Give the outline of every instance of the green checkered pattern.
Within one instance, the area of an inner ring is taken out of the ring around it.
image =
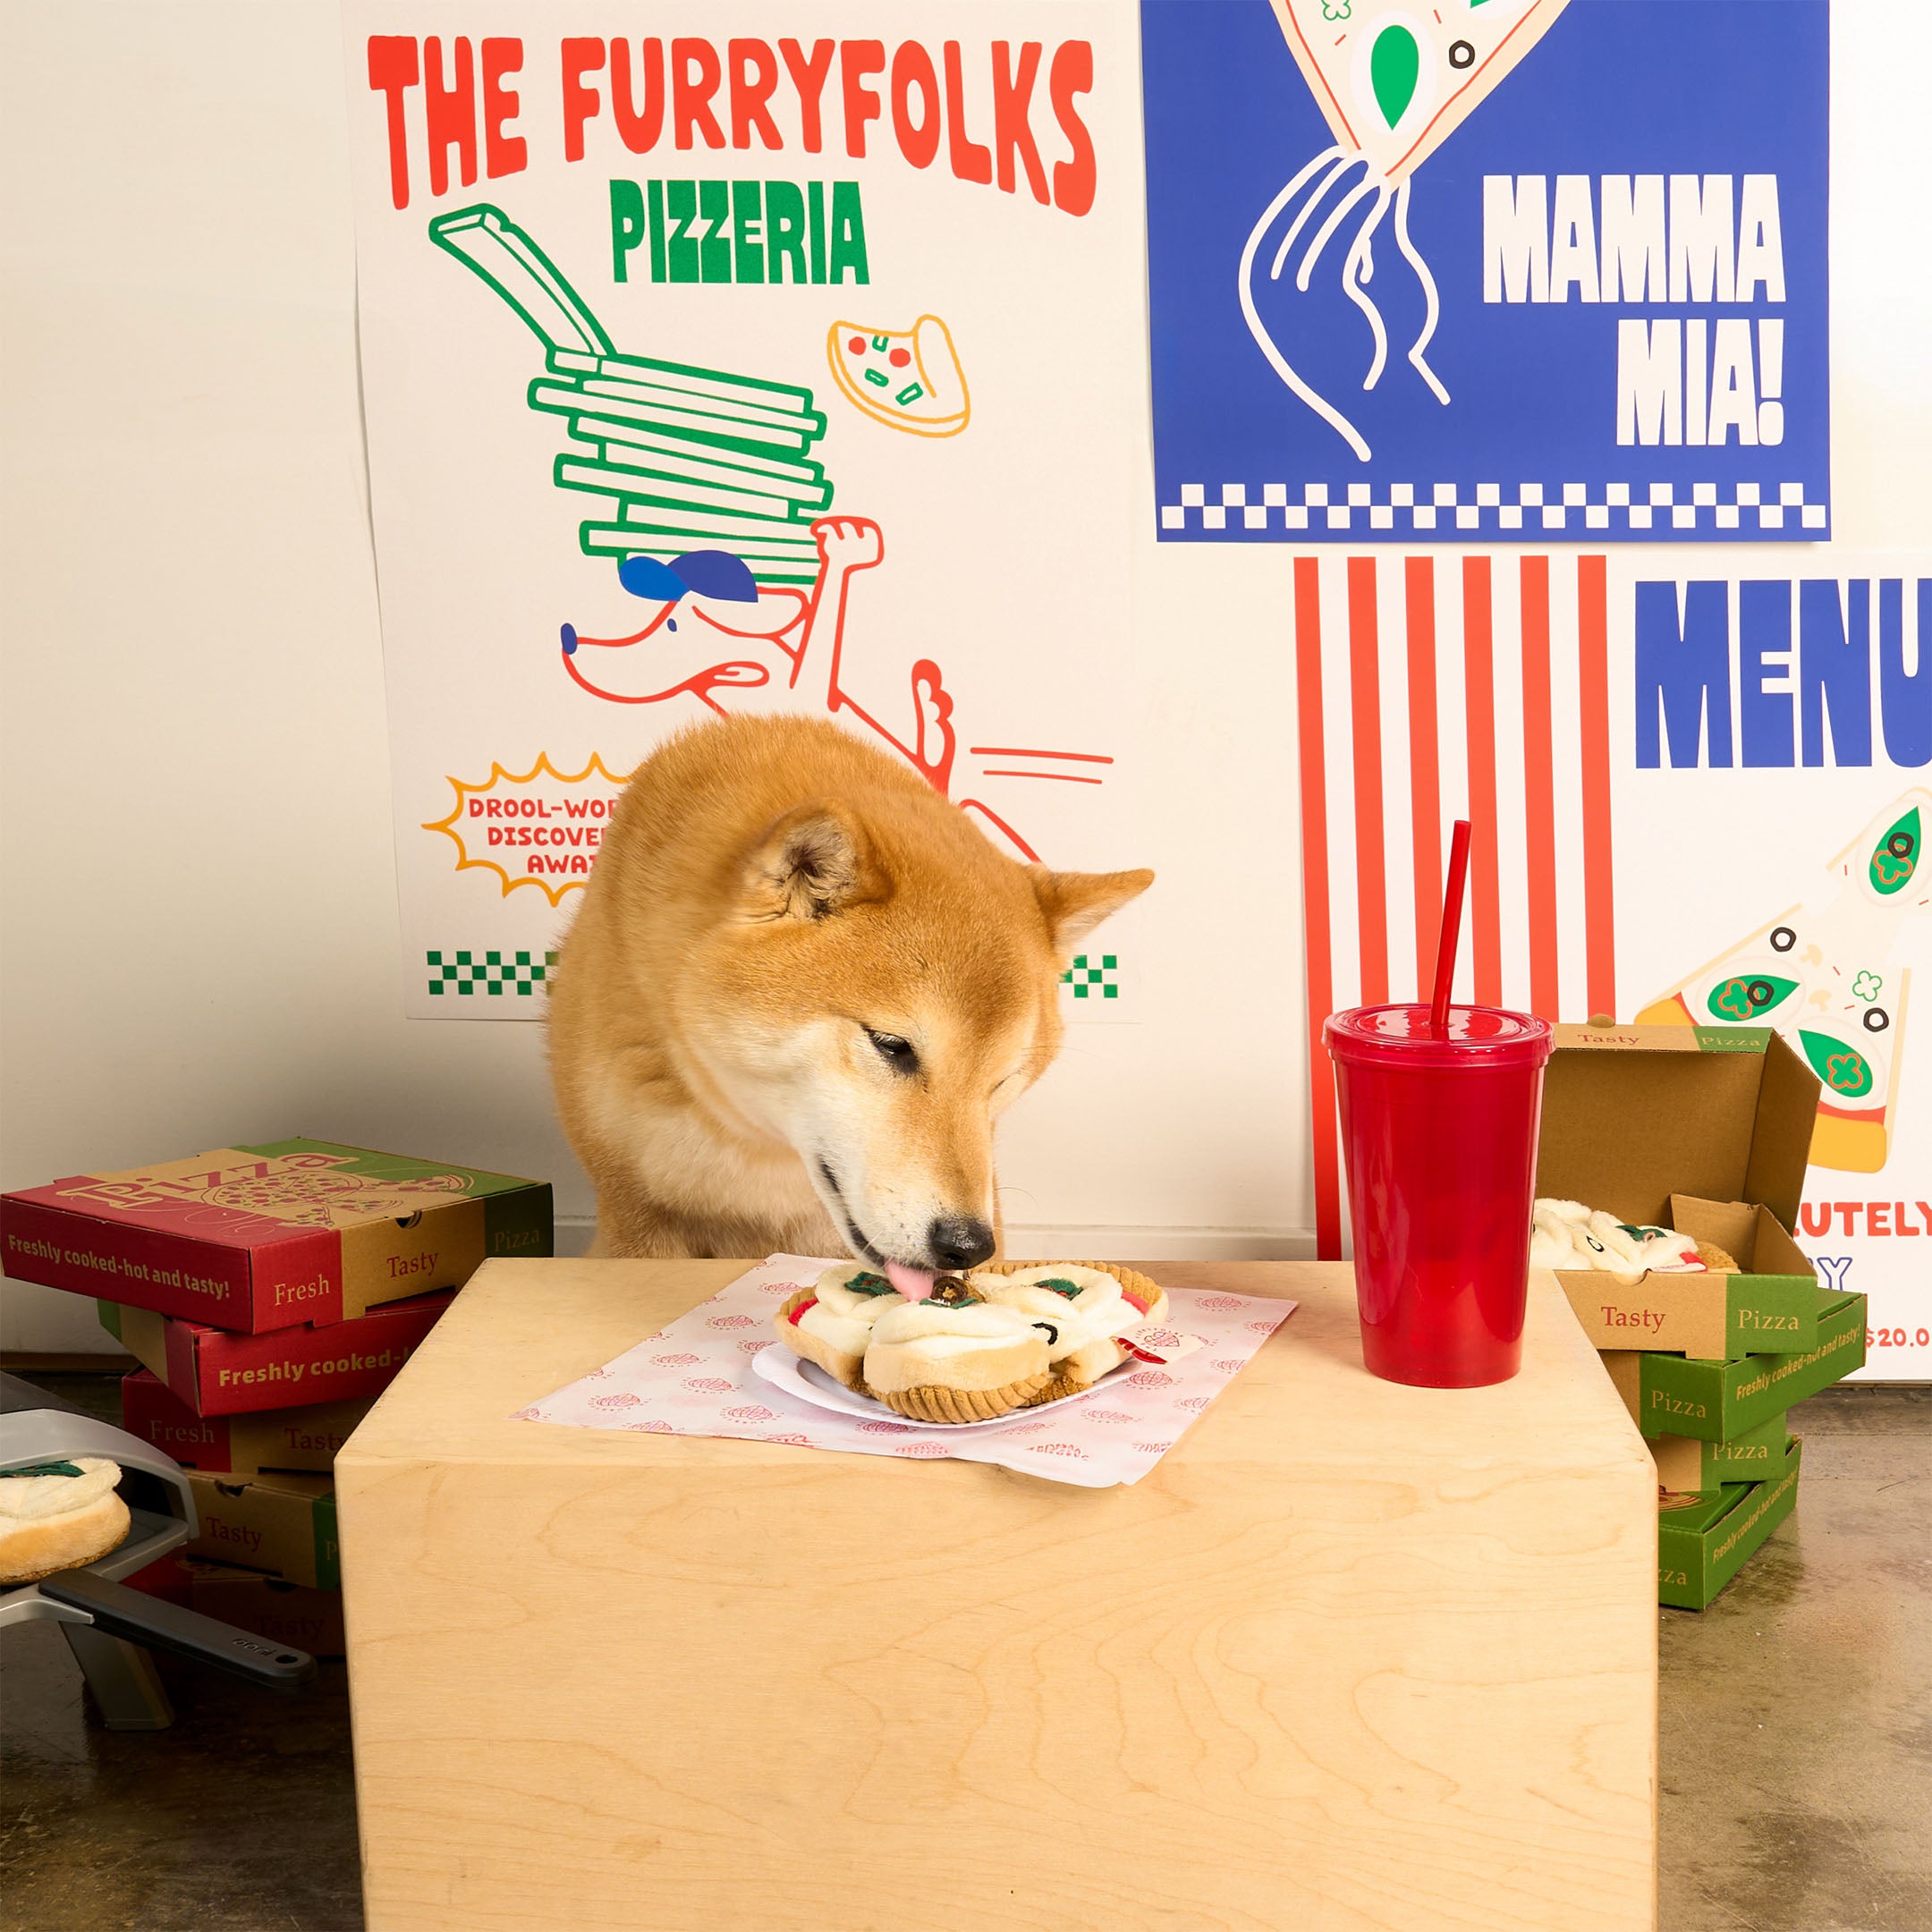
[[[1091,996],[1112,1000],[1118,996],[1119,989],[1116,980],[1117,961],[1115,954],[1099,955],[1096,961],[1084,954],[1074,956],[1071,970],[1060,975],[1060,984],[1070,987],[1074,999],[1084,1000]]]
[[[509,953],[493,951],[482,953],[428,951],[425,956],[429,971],[428,991],[433,996],[445,995],[503,996],[506,992],[527,997],[546,980],[559,957],[555,950],[537,955],[526,951]]]

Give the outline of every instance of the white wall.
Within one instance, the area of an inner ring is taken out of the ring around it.
[[[562,1213],[581,1223],[591,1204],[551,1116],[538,1027],[403,1021],[399,1009],[382,666],[360,450],[340,40],[333,0],[262,4],[11,0],[0,12],[4,515],[4,1117],[0,1117],[0,1187],[301,1131],[555,1178]],[[1144,545],[1136,579],[1144,635],[1189,646],[1149,651],[1145,702],[1160,721],[1167,809],[1123,862],[1160,869],[1160,916],[1191,936],[1186,1026],[1073,1030],[1051,1102],[1016,1110],[1004,1141],[1008,1215],[1020,1236],[1147,1254],[1299,1251],[1309,1224],[1286,550]],[[1932,158],[1917,77],[1932,65],[1932,31],[1917,0],[1843,0],[1835,12],[1835,517],[1846,547],[1922,546],[1932,534],[1932,293],[1921,195]],[[86,1303],[8,1284],[0,1345],[36,1351],[105,1346]],[[1194,675],[1224,639],[1241,639],[1253,672],[1229,695]],[[1124,1157],[1105,1126],[1136,1115],[1159,1123],[1145,1157]],[[1102,1130],[1070,1147],[1070,1116]]]

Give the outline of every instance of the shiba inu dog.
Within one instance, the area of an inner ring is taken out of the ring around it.
[[[1057,976],[1084,935],[1151,884],[1151,872],[1061,873],[1008,859],[914,771],[827,722],[780,716],[710,723],[673,738],[637,770],[614,812],[551,990],[550,1048],[562,1122],[597,1192],[597,1256],[730,1256],[847,1251],[902,1281],[909,1271],[967,1268],[994,1255],[999,1240],[992,1155],[994,1119],[1052,1062],[1061,1039]]]

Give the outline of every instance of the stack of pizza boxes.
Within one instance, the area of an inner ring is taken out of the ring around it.
[[[223,1148],[140,1169],[78,1176],[0,1197],[0,1245],[7,1275],[95,1298],[104,1325],[142,1366],[123,1382],[123,1425],[190,1469],[199,1521],[196,1539],[138,1580],[145,1586],[269,1638],[326,1656],[341,1651],[339,1577],[332,1472],[335,1453],[474,1270],[489,1256],[548,1256],[554,1250],[549,1185],[444,1163],[300,1139]]]
[[[1768,1028],[1560,1026],[1546,1079],[1536,1194],[1583,1202],[1635,1225],[1665,1225],[1726,1250],[1739,1273],[1648,1273],[1633,1281],[1602,1272],[1558,1272],[1557,1279],[1652,1451],[1659,1483],[1659,1602],[1691,1609],[1707,1606],[1795,1505],[1802,1445],[1785,1427],[1788,1409],[1862,1366],[1866,1343],[1866,1298],[1822,1283],[1792,1239],[1819,1098],[1818,1079]]]

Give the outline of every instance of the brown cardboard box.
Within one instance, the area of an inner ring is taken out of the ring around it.
[[[1661,1436],[1647,1439],[1657,1467],[1660,1489],[1680,1496],[1712,1496],[1725,1484],[1759,1481],[1782,1462],[1787,1440],[1786,1417],[1783,1411],[1726,1442],[1717,1442],[1681,1436]]]
[[[1710,1359],[1736,1359],[1750,1353],[1803,1352],[1816,1344],[1819,1292],[1813,1267],[1767,1208],[1741,1202],[1714,1202],[1674,1193],[1668,1225],[1726,1250],[1741,1272],[1703,1275],[1651,1271],[1631,1281],[1597,1271],[1557,1271],[1557,1276],[1591,1344],[1602,1350],[1632,1348]]]
[[[341,1573],[333,1479],[311,1474],[275,1472],[246,1477],[190,1470],[189,1476],[199,1520],[197,1534],[184,1546],[186,1553],[274,1574],[311,1588],[339,1589]]]
[[[1615,1388],[1645,1436],[1686,1436],[1717,1443],[1729,1442],[1858,1369],[1866,1359],[1867,1298],[1860,1294],[1835,1295],[1821,1289],[1817,1346],[1801,1353],[1762,1354],[1734,1360],[1701,1360],[1647,1352],[1604,1352],[1601,1358]]]
[[[1559,1271],[1557,1277],[1593,1346],[1724,1359],[1769,1352],[1785,1341],[1795,1352],[1816,1344],[1816,1275],[1787,1233],[1795,1224],[1819,1091],[1819,1080],[1770,1029],[1562,1026],[1546,1072],[1535,1191],[1539,1198],[1574,1199],[1633,1224],[1671,1226],[1729,1249],[1746,1272],[1738,1275],[1644,1275],[1628,1284],[1606,1273]]]
[[[1658,1513],[1658,1602],[1664,1605],[1691,1609],[1706,1608],[1794,1507],[1801,1462],[1801,1438],[1791,1437],[1765,1479],[1751,1483],[1726,1484],[1713,1495]]]
[[[149,1370],[141,1368],[122,1381],[123,1427],[136,1436],[154,1444],[183,1465],[216,1471],[251,1474],[266,1470],[328,1472],[335,1453],[372,1405],[372,1400],[331,1402],[234,1415],[199,1416]]]
[[[341,1591],[316,1589],[211,1560],[170,1555],[124,1580],[128,1586],[158,1596],[268,1640],[322,1657],[343,1657],[346,1651]]]

